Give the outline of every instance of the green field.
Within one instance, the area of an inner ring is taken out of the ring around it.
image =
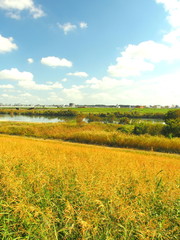
[[[143,109],[139,108],[36,108],[33,110],[40,110],[40,111],[44,110],[44,111],[48,110],[53,111],[57,111],[61,110],[63,111],[70,110],[75,111],[79,113],[83,113],[87,114],[92,113],[96,114],[103,113],[112,113],[117,112],[126,113],[130,113],[135,111],[141,113],[152,113],[150,114],[160,113],[164,114],[168,112],[169,110],[173,110],[174,109],[164,108],[141,108]],[[15,108],[10,107],[8,108],[1,108],[0,111],[4,112],[7,111],[11,111],[9,110],[15,111]],[[20,110],[26,110],[29,108],[21,108],[20,106]]]
[[[100,113],[109,113],[120,112],[124,113],[136,111],[140,113],[162,113],[164,114],[168,112],[170,110],[167,108],[158,109],[156,108],[142,108],[144,109],[136,108],[65,108],[68,110],[72,110],[77,111],[79,112],[88,114],[89,113],[95,113],[93,114]]]

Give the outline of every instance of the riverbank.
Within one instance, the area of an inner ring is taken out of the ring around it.
[[[180,138],[176,138],[170,139],[163,136],[151,136],[146,134],[138,136],[139,135],[128,134],[118,131],[119,125],[115,124],[89,123],[90,124],[82,123],[78,124],[74,123],[42,123],[44,124],[36,123],[30,123],[8,122],[0,122],[0,133],[14,135],[26,136],[33,137],[49,139],[60,139],[65,141],[69,141],[90,144],[110,146],[116,147],[127,148],[141,149],[143,150],[154,151],[172,153],[180,153]]]
[[[27,109],[13,108],[5,108],[7,109],[2,108],[1,110],[0,108],[0,114],[14,114],[27,115],[32,116],[30,115],[39,116],[50,116],[63,117],[61,116],[68,117],[74,117],[78,115],[83,115],[84,117],[88,117],[89,115],[104,118],[111,117],[116,118],[116,119],[121,117],[138,118],[148,118],[163,119],[165,115],[169,110],[168,108],[159,109],[153,108],[143,108],[145,109],[137,108],[132,108],[134,109],[128,108],[67,108],[47,109],[43,109],[31,108]]]

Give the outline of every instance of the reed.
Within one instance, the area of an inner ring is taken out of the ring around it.
[[[43,138],[58,139],[82,143],[102,145],[118,147],[139,149],[155,151],[163,152],[176,153],[180,153],[180,138],[176,138],[170,139],[163,136],[158,136],[142,135],[138,136],[131,134],[127,134],[117,131],[119,125],[95,123],[78,125],[74,123],[38,124],[26,123],[2,122],[4,123],[0,123],[0,133],[15,135],[27,136]]]
[[[161,240],[179,239],[178,216],[179,207],[178,202],[179,190],[178,185],[180,169],[180,159],[178,155],[174,155],[130,150],[124,150],[87,145],[68,143],[52,140],[40,140],[21,137],[0,135],[0,177],[1,181],[0,190],[1,194],[0,203],[0,239],[4,240],[27,239],[67,240],[86,239],[99,240],[103,239],[142,240],[154,239]]]

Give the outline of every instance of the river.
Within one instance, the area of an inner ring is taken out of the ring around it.
[[[0,121],[13,121],[24,122],[41,123],[53,123],[62,122],[66,122],[70,120],[74,120],[76,119],[72,117],[60,118],[55,117],[39,116],[33,116],[19,115],[1,114],[0,115]],[[149,121],[153,123],[163,123],[165,122],[161,119],[135,119],[138,120],[145,121]],[[88,119],[85,118],[84,121],[87,122],[88,122]],[[114,123],[118,123],[118,121],[114,121]]]

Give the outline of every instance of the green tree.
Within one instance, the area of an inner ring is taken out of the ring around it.
[[[163,132],[165,136],[174,137],[180,137],[180,109],[176,109],[178,110],[172,110],[168,111],[166,115],[165,116],[165,120],[166,126],[164,128]]]

